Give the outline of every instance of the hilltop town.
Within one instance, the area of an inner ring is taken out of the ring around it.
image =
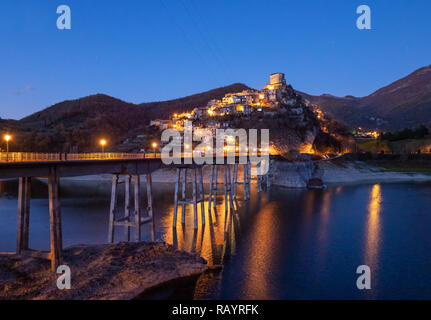
[[[173,128],[182,131],[185,120],[191,120],[198,121],[205,124],[209,128],[219,128],[223,124],[214,120],[226,116],[231,116],[235,115],[245,117],[252,115],[273,116],[280,112],[289,112],[291,115],[300,117],[303,113],[301,102],[301,96],[297,95],[292,88],[286,84],[285,74],[281,73],[275,73],[270,75],[270,82],[261,90],[250,89],[239,92],[226,94],[221,100],[215,99],[211,100],[204,106],[197,107],[189,112],[179,113],[172,114],[170,119],[165,120],[159,119],[153,120],[149,123],[162,129]]]
[[[328,152],[339,153],[349,148],[342,140],[348,136],[347,131],[342,133],[341,127],[333,122],[331,127],[327,125],[329,120],[318,107],[311,104],[294,91],[293,87],[288,85],[284,73],[275,73],[270,75],[269,81],[262,90],[248,89],[240,92],[228,93],[220,99],[212,99],[206,105],[196,107],[188,112],[178,113],[173,113],[169,119],[155,119],[150,122],[150,126],[163,130],[172,128],[182,132],[184,128],[184,121],[193,121],[194,128],[204,128],[212,130],[228,128],[270,128],[270,153],[275,154],[284,154],[293,152],[313,154],[319,152],[324,153]],[[338,137],[331,132],[330,128],[339,128]]]

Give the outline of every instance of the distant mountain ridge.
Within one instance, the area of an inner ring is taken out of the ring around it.
[[[328,113],[337,120],[343,122],[352,127],[360,126],[374,128],[390,130],[396,130],[408,127],[415,127],[420,124],[424,124],[431,128],[431,64],[415,71],[407,76],[384,87],[365,97],[358,98],[353,96],[339,97],[326,94],[319,96],[310,95],[297,91],[312,103],[320,106],[323,111]]]

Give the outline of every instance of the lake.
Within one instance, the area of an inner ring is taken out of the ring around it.
[[[212,213],[210,223],[195,231],[193,227],[192,205],[187,209],[185,228],[179,223],[176,230],[172,230],[173,204],[173,185],[154,183],[154,205],[156,217],[156,237],[183,250],[196,251],[212,265],[224,265],[222,272],[198,281],[194,298],[245,299],[431,299],[431,184],[382,184],[332,187],[324,190],[301,190],[272,187],[267,191],[258,194],[252,184],[251,200],[245,202],[240,191],[235,213],[225,215],[222,196],[217,200],[217,212]],[[107,243],[110,182],[69,181],[62,181],[61,194],[64,246]],[[49,219],[46,183],[34,179],[32,188],[30,236],[30,248],[49,250]],[[17,181],[0,182],[0,251],[15,251],[16,231]],[[371,290],[358,290],[356,286],[356,268],[361,265],[368,265],[371,270]],[[150,226],[144,226],[142,240],[150,240]],[[116,240],[123,240],[124,230],[116,230]]]

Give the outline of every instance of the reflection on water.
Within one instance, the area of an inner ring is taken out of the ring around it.
[[[210,216],[208,212],[208,201],[204,201],[204,208],[206,219],[206,224],[202,227],[201,220],[201,209],[199,204],[198,209],[198,229],[193,229],[193,205],[186,206],[185,215],[185,224],[178,223],[176,228],[172,228],[173,214],[173,206],[170,206],[166,214],[161,221],[163,227],[167,230],[162,235],[162,239],[176,248],[200,254],[207,261],[209,265],[215,265],[222,264],[228,249],[231,254],[235,249],[235,241],[238,224],[237,212],[225,212],[225,200],[220,197],[216,203],[216,211],[212,210]],[[180,215],[176,218],[180,219]]]
[[[378,268],[378,259],[380,240],[380,215],[382,198],[381,191],[381,187],[378,183],[372,187],[370,195],[369,201],[367,222],[366,229],[366,237],[365,260],[365,264],[375,269]]]
[[[275,217],[279,208],[276,203],[269,203],[264,206],[256,217],[256,219],[249,231],[250,235],[249,239],[250,245],[245,253],[244,271],[248,276],[248,280],[244,284],[244,288],[241,289],[247,293],[246,299],[261,299],[271,295],[271,285],[270,280],[267,276],[267,266],[273,264],[276,260],[274,256],[278,254],[274,249],[276,239],[273,235],[279,232]],[[257,287],[259,288],[259,292],[257,292],[253,289]]]
[[[427,281],[431,267],[431,239],[429,231],[431,227],[431,184],[408,184],[347,186],[317,190],[294,190],[273,187],[270,191],[258,193],[253,185],[250,201],[243,201],[240,188],[234,212],[225,212],[225,201],[221,195],[217,200],[215,212],[208,213],[208,201],[205,202],[206,225],[195,230],[193,220],[193,205],[186,206],[186,224],[177,223],[176,229],[172,229],[173,209],[173,185],[154,184],[154,205],[156,224],[156,237],[180,249],[198,253],[207,260],[209,265],[224,265],[223,271],[206,284],[196,297],[231,299],[324,299],[410,298],[415,299],[431,298],[431,280]],[[64,245],[106,243],[107,238],[110,183],[78,182],[63,182],[61,187]],[[49,249],[49,219],[46,183],[34,180],[32,189],[30,239],[31,248]],[[0,251],[15,251],[16,221],[16,181],[0,182]],[[363,264],[369,265],[372,273],[372,290],[366,292],[356,289],[356,268]],[[143,227],[143,240],[151,240],[149,225]],[[123,240],[124,232],[118,227],[116,239]],[[198,206],[198,217],[199,223],[201,218],[200,206]]]
[[[321,203],[322,203],[319,215],[320,215],[319,226],[317,236],[317,240],[319,243],[319,249],[317,253],[317,257],[316,257],[318,269],[319,270],[318,275],[325,266],[328,248],[328,228],[330,216],[331,201],[333,190],[329,190],[323,194]],[[342,192],[339,186],[335,192],[336,194]]]

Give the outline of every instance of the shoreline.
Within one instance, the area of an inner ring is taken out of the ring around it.
[[[325,184],[330,186],[354,185],[384,183],[420,183],[431,182],[431,175],[429,175],[417,172],[406,172],[386,171],[382,168],[360,161],[351,161],[340,164],[330,161],[323,161],[318,164],[323,171],[322,179]]]
[[[422,183],[431,182],[431,174],[426,174],[418,172],[401,172],[384,170],[384,168],[375,166],[366,162],[360,161],[323,161],[290,162],[274,161],[269,173],[271,182],[271,185],[288,188],[306,188],[308,179],[317,178],[322,180],[323,184],[333,187],[347,185],[354,185],[384,183]],[[110,184],[112,180],[112,175],[108,174],[92,175],[72,177],[64,177],[61,180],[67,183],[93,182],[103,184]],[[175,169],[160,169],[152,173],[152,179],[153,183],[175,183],[176,175]],[[203,180],[205,184],[210,184],[210,171],[207,165],[203,171],[204,175]],[[241,165],[238,171],[238,179],[242,182],[243,172]],[[218,177],[218,183],[223,183],[223,176],[221,173]],[[192,174],[189,170],[188,175],[188,181],[191,182],[193,178]],[[141,178],[142,183],[146,181],[145,174]],[[0,179],[0,181],[9,181],[17,179]],[[40,177],[39,179],[45,183],[46,179]],[[251,181],[253,185],[257,181]]]

